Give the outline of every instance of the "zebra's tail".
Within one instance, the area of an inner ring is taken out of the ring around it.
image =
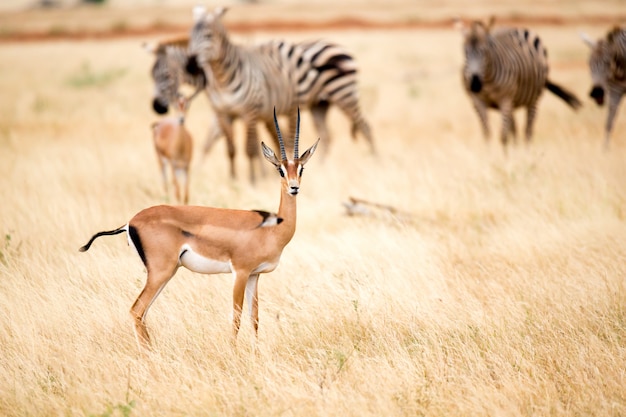
[[[128,231],[127,230],[128,225],[125,225],[111,231],[106,231],[100,232],[92,236],[88,243],[83,246],[79,249],[80,252],[84,252],[88,250],[95,239],[101,236],[108,235],[115,235],[121,233]]]
[[[572,93],[568,91],[562,87],[547,80],[546,83],[546,87],[548,90],[562,99],[571,107],[576,110],[582,106],[582,102]]]

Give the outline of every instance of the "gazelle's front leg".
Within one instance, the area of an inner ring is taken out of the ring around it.
[[[248,278],[246,285],[245,297],[247,301],[249,308],[249,312],[253,328],[255,333],[255,337],[259,336],[258,335],[258,323],[259,325],[258,315],[259,311],[258,306],[258,281],[260,274],[251,274]]]
[[[166,197],[167,199],[169,195],[168,183],[167,178],[167,161],[162,156],[158,155],[158,158],[157,158],[161,174],[162,184]]]
[[[244,296],[250,274],[250,270],[237,270],[233,272],[234,277],[233,296],[233,309],[232,332],[232,341],[235,345],[240,325]]]

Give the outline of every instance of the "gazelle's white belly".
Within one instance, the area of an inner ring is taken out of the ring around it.
[[[224,261],[216,260],[206,257],[195,252],[193,250],[189,245],[186,244],[181,247],[181,254],[179,257],[180,264],[191,271],[204,274],[210,274],[229,273],[233,270],[230,261]]]

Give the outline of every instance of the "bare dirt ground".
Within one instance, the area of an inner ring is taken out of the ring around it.
[[[545,1],[533,2],[532,7],[526,7],[524,2],[498,1],[472,3],[472,8],[463,0],[445,2],[409,1],[405,0],[361,2],[343,2],[339,5],[326,1],[301,3],[289,0],[280,2],[263,2],[247,5],[235,2],[229,6],[238,10],[228,18],[228,28],[237,33],[249,33],[263,31],[294,32],[337,30],[371,30],[375,29],[394,30],[450,28],[454,18],[484,18],[491,14],[497,15],[499,24],[530,26],[572,26],[590,25],[607,26],[626,21],[626,14],[618,1],[603,1],[595,2],[573,1],[565,3]],[[186,32],[190,26],[192,3],[183,2],[174,4],[160,3],[158,7],[149,7],[140,2],[111,2],[111,6],[69,6],[43,9],[16,5],[11,9],[0,12],[0,42],[97,39],[155,36]]]

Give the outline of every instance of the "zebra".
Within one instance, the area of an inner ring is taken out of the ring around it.
[[[515,140],[516,134],[513,110],[519,107],[526,107],[527,115],[525,135],[527,143],[531,142],[538,101],[545,87],[574,109],[578,109],[582,104],[574,94],[548,80],[548,71],[547,52],[540,39],[536,34],[525,28],[503,28],[492,30],[494,18],[486,24],[480,21],[474,21],[467,27],[460,24],[464,38],[464,50],[465,60],[462,71],[463,83],[482,124],[483,135],[488,141],[490,134],[487,118],[487,108],[499,109],[502,114],[501,142],[505,151],[509,133]]]
[[[376,152],[371,129],[360,111],[356,83],[357,67],[352,57],[336,45],[323,41],[292,43],[280,40],[275,40],[252,46],[238,45],[230,41],[229,36],[222,22],[222,17],[227,9],[219,7],[210,13],[201,7],[195,7],[194,12],[195,23],[191,30],[189,48],[191,52],[185,69],[194,75],[203,69],[205,73],[211,73],[212,82],[208,84],[209,98],[218,115],[219,122],[226,136],[232,136],[231,122],[233,117],[242,117],[247,128],[247,139],[246,150],[250,160],[258,158],[258,145],[254,126],[257,120],[264,122],[271,133],[272,129],[274,106],[278,114],[287,114],[293,120],[290,115],[296,107],[310,108],[316,128],[325,141],[331,140],[325,120],[330,104],[337,105],[352,121],[352,136],[361,132],[369,143],[372,153]],[[251,180],[254,173],[251,162]]]
[[[626,94],[626,29],[615,25],[604,38],[594,41],[585,34],[581,34],[585,42],[591,49],[589,60],[589,65],[592,81],[592,88],[589,95],[600,106],[604,105],[605,96],[608,92],[608,116],[606,122],[604,148],[609,149],[610,137],[619,105],[623,95]]]

